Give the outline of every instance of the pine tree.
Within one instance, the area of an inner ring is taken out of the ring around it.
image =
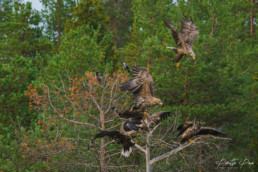
[[[80,1],[74,9],[72,13],[72,19],[67,20],[65,26],[65,32],[67,33],[72,30],[76,30],[78,28],[82,26],[88,25],[93,27],[94,30],[99,29],[99,36],[97,42],[100,43],[105,35],[110,33],[110,32],[107,28],[107,26],[109,22],[109,16],[104,13],[104,11],[103,2],[96,0],[82,0],[84,1]],[[117,61],[117,59],[115,56],[115,52],[113,40],[112,38],[109,42],[105,39],[106,42],[101,44],[102,48],[106,49],[105,50],[104,58],[103,63],[108,63],[113,62],[113,67],[114,69]]]
[[[12,3],[12,1],[4,1],[2,9],[4,12],[0,14],[0,55],[2,59],[8,61],[16,55],[20,55],[26,57],[35,57],[37,52],[43,55],[47,53],[51,50],[52,46],[46,39],[42,34],[43,28],[38,25],[41,21],[41,17],[38,11],[32,10],[30,1],[25,4],[18,2]]]
[[[43,5],[44,8],[41,13],[42,13],[43,20],[46,27],[46,31],[45,32],[48,37],[54,44],[56,48],[59,47],[61,38],[64,32],[66,20],[70,19],[72,18],[71,13],[76,4],[74,0],[40,0],[40,1]]]

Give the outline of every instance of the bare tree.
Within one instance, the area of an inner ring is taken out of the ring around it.
[[[38,124],[41,126],[45,133],[44,135],[50,135],[51,131],[46,129],[55,124],[55,139],[51,138],[44,138],[47,140],[45,143],[39,142],[32,143],[25,139],[24,135],[24,141],[22,144],[23,149],[29,149],[30,151],[23,152],[24,157],[33,157],[31,162],[35,162],[40,159],[45,160],[57,154],[71,150],[78,149],[78,143],[83,140],[86,148],[90,139],[81,138],[80,133],[82,130],[88,130],[89,133],[94,132],[89,136],[87,136],[92,138],[94,133],[104,130],[108,131],[120,126],[121,122],[114,121],[118,117],[111,114],[111,109],[114,105],[122,111],[127,105],[126,101],[129,99],[126,93],[119,92],[119,84],[128,80],[126,74],[120,74],[114,73],[110,76],[106,71],[101,81],[97,80],[92,72],[86,72],[84,77],[79,78],[70,76],[68,72],[62,78],[59,74],[59,81],[54,80],[47,84],[43,81],[41,89],[29,87],[30,92],[26,93],[32,99],[31,108],[35,108],[43,117],[43,119],[39,119]],[[118,149],[106,151],[106,147],[115,141],[107,142],[105,138],[102,138],[100,144],[100,150],[95,149],[95,154],[96,158],[90,159],[92,162],[83,161],[81,162],[75,162],[74,165],[82,165],[94,167],[98,167],[102,171],[106,171],[107,168],[113,168],[107,166],[107,158],[118,154],[113,152]],[[74,126],[73,131],[68,131],[74,133],[78,136],[76,138],[62,137],[64,134],[64,126],[68,126],[70,125]],[[58,125],[59,121],[63,121],[62,125]],[[92,159],[96,159],[95,163]],[[95,165],[99,162],[99,166]],[[54,133],[52,133],[53,138]]]
[[[23,134],[21,146],[20,150],[22,155],[33,163],[40,161],[45,161],[51,164],[52,168],[50,171],[54,171],[57,165],[62,170],[72,169],[77,170],[86,169],[92,171],[96,171],[96,167],[102,172],[111,170],[117,168],[132,168],[135,170],[140,168],[139,162],[126,158],[121,158],[121,148],[108,146],[116,141],[102,138],[100,142],[96,141],[96,146],[88,151],[88,144],[95,134],[104,130],[106,131],[118,129],[121,124],[121,120],[110,111],[113,106],[121,110],[129,108],[130,96],[126,93],[119,92],[119,85],[128,80],[127,75],[114,73],[111,75],[105,72],[102,77],[101,81],[97,80],[93,72],[86,72],[84,77],[79,78],[70,76],[67,71],[63,76],[59,75],[59,79],[48,83],[42,80],[42,87],[38,88],[34,88],[30,85],[29,90],[26,94],[30,97],[32,101],[30,106],[38,111],[42,117],[38,121],[41,130],[36,138],[29,138],[26,133]],[[176,113],[166,121],[157,125],[152,129],[148,128],[148,131],[141,131],[139,136],[134,140],[136,148],[133,149],[133,154],[145,157],[146,171],[150,172],[154,164],[162,160],[166,160],[171,156],[177,154],[181,155],[182,159],[186,159],[182,152],[184,149],[193,145],[206,144],[202,139],[210,136],[202,136],[195,139],[191,142],[181,145],[174,135],[177,125],[178,113]],[[52,158],[56,156],[61,156],[63,160],[56,163]],[[157,107],[149,108],[151,114],[158,111]],[[134,150],[138,149],[144,154],[140,154]],[[199,155],[198,151],[193,154]],[[118,160],[116,158],[120,156]]]

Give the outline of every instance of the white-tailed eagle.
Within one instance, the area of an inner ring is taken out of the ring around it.
[[[175,58],[175,62],[177,63],[183,56],[187,55],[191,55],[194,61],[195,59],[195,54],[192,49],[193,44],[199,32],[198,33],[198,29],[195,24],[192,18],[190,17],[191,20],[190,20],[185,16],[184,15],[183,20],[180,20],[181,24],[181,28],[180,32],[173,26],[169,20],[164,20],[164,22],[167,28],[168,28],[172,31],[172,35],[175,40],[176,44],[178,48],[172,47],[165,47],[171,49],[178,55]]]
[[[154,97],[154,93],[153,82],[152,76],[142,69],[134,66],[132,69],[133,76],[134,78],[124,83],[122,83],[120,87],[121,91],[125,91],[127,90],[133,93],[134,97],[135,107],[142,109],[147,109],[145,108],[160,104],[161,105],[162,105],[162,101],[159,99]]]
[[[179,132],[178,136],[182,135],[181,138],[181,144],[186,143],[184,142],[188,141],[192,142],[191,141],[190,139],[195,136],[200,135],[212,135],[218,137],[226,137],[228,136],[224,133],[219,131],[214,128],[208,127],[201,127],[201,122],[200,122],[196,124],[188,121],[183,124],[180,125],[177,129]]]

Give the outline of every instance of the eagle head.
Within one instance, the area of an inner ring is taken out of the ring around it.
[[[162,107],[163,103],[160,99],[154,97],[153,100],[152,105],[155,105],[160,104]]]
[[[193,51],[190,51],[189,55],[190,54],[192,57],[194,61],[195,59],[195,55]]]

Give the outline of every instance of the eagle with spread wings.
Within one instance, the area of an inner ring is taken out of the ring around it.
[[[162,107],[162,101],[159,99],[154,97],[154,93],[153,82],[152,76],[149,74],[144,70],[140,68],[133,66],[132,70],[133,76],[134,78],[126,82],[121,84],[120,89],[121,91],[125,91],[127,90],[133,93],[135,105],[134,107],[141,109],[145,109],[148,107],[154,106],[160,104]]]
[[[98,138],[101,138],[106,136],[113,139],[118,143],[116,144],[120,144],[123,146],[121,155],[128,157],[132,151],[132,148],[130,148],[136,144],[130,139],[134,136],[132,135],[136,134],[140,129],[140,127],[141,123],[136,121],[135,122],[128,119],[124,121],[123,122],[121,126],[120,131],[116,130],[110,131],[103,131],[96,135],[93,140],[90,141],[88,147],[92,147],[92,143],[94,143],[94,140]]]
[[[181,136],[181,141],[180,143],[182,144],[188,141],[190,142],[192,141],[191,138],[198,135],[210,135],[218,137],[226,137],[228,136],[224,133],[219,131],[214,128],[210,127],[202,127],[200,122],[196,124],[192,122],[186,121],[184,123],[178,126],[177,131],[179,132],[177,136],[177,137]]]
[[[192,18],[190,17],[191,20],[190,20],[185,16],[184,15],[183,20],[180,20],[181,24],[181,28],[180,32],[173,26],[169,20],[165,20],[163,21],[166,27],[170,29],[172,31],[172,35],[175,40],[176,44],[178,48],[172,47],[165,47],[171,49],[178,55],[175,58],[175,62],[178,63],[181,58],[186,55],[191,55],[194,61],[195,59],[195,54],[192,49],[193,44],[199,32],[198,33],[198,29],[195,24]]]

